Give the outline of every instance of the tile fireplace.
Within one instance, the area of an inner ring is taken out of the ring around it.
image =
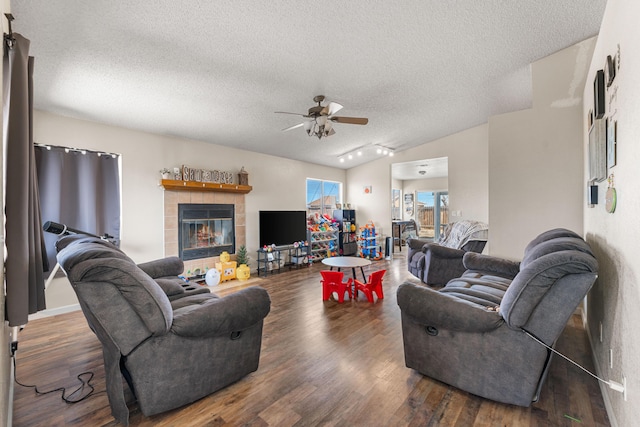
[[[235,241],[235,251],[241,245],[246,245],[246,226],[245,203],[245,194],[211,191],[195,191],[188,188],[182,189],[172,189],[164,188],[164,256],[179,256],[179,212],[178,205],[183,204],[196,204],[200,205],[211,204],[228,204],[234,206]],[[216,262],[219,262],[219,255],[215,255],[204,258],[187,260],[183,259],[185,266],[184,270],[185,274],[193,273],[199,270],[203,272],[210,268],[214,268]],[[229,251],[233,259],[233,252]]]

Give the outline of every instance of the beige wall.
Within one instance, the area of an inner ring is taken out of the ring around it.
[[[588,327],[597,367],[602,377],[619,382],[626,376],[628,400],[625,402],[621,394],[602,386],[612,425],[625,426],[638,425],[640,418],[640,334],[640,264],[637,259],[640,246],[640,228],[638,224],[640,212],[640,32],[638,25],[640,18],[640,3],[636,0],[608,0],[606,9],[584,89],[585,104],[582,111],[583,119],[585,158],[584,165],[585,177],[588,173],[588,141],[586,117],[593,104],[593,81],[597,70],[604,68],[607,55],[615,55],[620,45],[620,68],[612,86],[607,92],[605,97],[608,102],[614,93],[618,94],[611,104],[607,103],[607,116],[611,116],[616,109],[615,118],[618,122],[617,155],[617,165],[608,171],[613,174],[618,196],[618,201],[615,213],[606,213],[605,206],[606,181],[599,183],[599,203],[593,208],[584,208],[584,228],[587,239],[594,249],[599,262],[599,277],[588,297],[587,311]],[[613,369],[609,364],[609,350],[613,351]],[[602,341],[600,341],[600,324],[602,324]]]
[[[540,232],[557,227],[565,227],[581,233],[583,227],[582,214],[585,185],[582,168],[582,95],[579,88],[584,87],[586,72],[595,40],[590,39],[541,60],[532,65],[533,90],[534,100],[532,109],[491,117],[489,123],[489,196],[490,250],[492,255],[513,259],[521,258],[525,245]]]
[[[441,177],[439,178],[423,179],[403,180],[403,193],[414,193],[418,191],[425,192],[447,191],[448,187],[448,177]]]
[[[461,210],[461,219],[473,219],[488,222],[488,152],[487,125],[482,125],[401,152],[396,152],[394,158],[387,157],[347,170],[347,185],[348,199],[357,209],[358,222],[372,220],[377,224],[380,235],[391,235],[391,208],[390,204],[391,180],[391,164],[429,158],[448,157],[448,187],[451,210]],[[373,185],[372,194],[364,194],[363,187],[367,185]]]
[[[122,154],[122,249],[137,263],[164,256],[163,231],[163,190],[158,185],[160,168],[178,166],[184,164],[197,168],[227,170],[237,173],[243,165],[249,173],[249,183],[253,188],[252,192],[246,195],[246,224],[247,248],[250,254],[258,248],[258,210],[303,210],[306,205],[306,188],[305,181],[307,177],[345,182],[346,172],[342,170],[195,141],[146,133],[64,117],[36,110],[34,125],[35,141],[39,143],[113,152]],[[66,279],[55,279],[46,294],[48,309],[76,304],[77,300]]]

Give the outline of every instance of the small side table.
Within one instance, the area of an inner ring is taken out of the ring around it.
[[[355,269],[359,267],[361,271],[364,281],[366,282],[365,274],[363,268],[365,266],[371,265],[371,261],[367,259],[359,257],[341,256],[336,257],[331,257],[323,259],[322,263],[330,267],[331,271],[335,266],[339,271],[343,268],[352,268],[352,274],[354,281],[356,278],[356,273]]]

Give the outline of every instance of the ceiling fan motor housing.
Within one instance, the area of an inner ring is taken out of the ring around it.
[[[309,116],[312,117],[316,117],[322,114],[324,107],[319,105],[317,106],[316,106],[309,108],[308,113]]]

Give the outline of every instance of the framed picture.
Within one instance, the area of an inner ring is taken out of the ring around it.
[[[408,216],[413,216],[414,204],[414,197],[413,193],[406,193],[408,194],[404,194],[404,202],[405,214]]]
[[[589,132],[589,169],[590,173],[589,177],[590,181],[597,182],[603,181],[607,175],[607,158],[606,135],[606,120],[602,119],[596,119]]]
[[[599,119],[603,118],[605,113],[605,78],[603,69],[596,72],[596,76],[594,80],[594,118]]]
[[[342,204],[340,203],[336,203],[336,208],[337,210],[341,210],[342,208]]]
[[[607,165],[609,169],[615,166],[617,161],[616,157],[617,143],[617,121],[609,118],[606,125],[607,141],[606,145],[607,147]]]

